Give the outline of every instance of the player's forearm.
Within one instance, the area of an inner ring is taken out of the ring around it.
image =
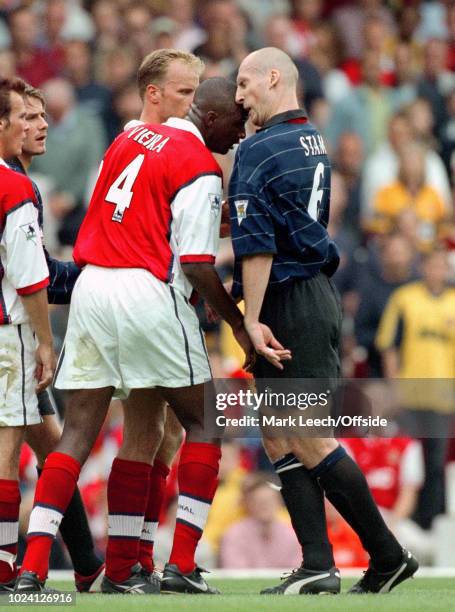
[[[45,288],[29,295],[22,295],[20,298],[29,317],[31,326],[35,333],[40,344],[52,345],[53,341],[48,312],[48,305],[47,290]]]
[[[194,288],[225,321],[234,329],[240,328],[243,324],[243,316],[233,300],[226,291],[213,265],[206,263],[199,264],[182,264],[183,271]]]
[[[243,292],[245,304],[245,322],[255,322],[259,321],[259,317],[268,283],[272,265],[273,255],[264,254],[266,255],[255,255],[242,258],[242,278]]]

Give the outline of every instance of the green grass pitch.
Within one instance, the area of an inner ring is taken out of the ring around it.
[[[69,606],[69,610],[99,611],[104,610],[109,612],[143,610],[149,612],[173,611],[222,612],[253,612],[266,610],[287,611],[340,611],[344,612],[357,611],[374,612],[378,611],[397,612],[417,612],[431,610],[442,612],[455,611],[455,578],[418,578],[406,582],[387,595],[348,596],[344,593],[354,581],[350,579],[343,580],[341,596],[258,596],[259,589],[276,583],[272,580],[258,579],[230,579],[210,580],[224,593],[219,596],[189,595],[175,596],[163,595],[159,596],[103,595],[77,595],[76,606]],[[49,585],[64,591],[74,591],[74,584],[67,582],[49,582]],[[26,610],[43,608],[43,606],[26,606]]]

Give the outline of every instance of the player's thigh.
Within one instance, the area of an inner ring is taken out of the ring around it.
[[[14,427],[40,423],[41,419],[38,409],[38,404],[35,390],[36,382],[35,376],[36,364],[35,356],[36,342],[31,328],[29,324],[9,325],[0,326],[0,426],[10,426]]]
[[[277,338],[284,346],[292,351],[292,360],[285,363],[283,372],[278,370],[262,358],[258,358],[254,373],[257,378],[307,378],[334,379],[338,377],[340,372],[339,343],[340,345],[341,311],[337,294],[329,279],[323,274],[318,274],[315,278],[297,281],[280,293],[268,296],[261,312],[261,321],[269,325]]]
[[[113,302],[112,287],[116,279],[110,274],[111,270],[103,270],[89,265],[80,275],[73,292],[64,347],[57,367],[56,384],[57,388],[70,390],[122,386],[119,371],[117,327],[113,312],[116,306]]]
[[[204,341],[194,309],[180,292],[160,281],[144,270],[131,270],[128,280],[129,292],[122,294],[116,315],[119,331],[121,376],[125,386],[131,389],[162,387],[180,388],[201,383],[211,378]]]
[[[118,457],[125,459],[152,463],[156,453],[162,441],[166,414],[165,402],[161,394],[155,389],[133,389],[127,400],[122,401],[124,416],[124,428],[122,445]]]
[[[208,383],[179,388],[159,388],[164,397],[172,407],[176,415],[186,432],[188,441],[218,443],[218,441],[212,437],[211,428],[205,420],[206,415],[208,419],[213,413],[213,407],[215,400],[215,391],[211,380]]]
[[[0,479],[15,480],[18,478],[19,468],[19,460],[20,450],[24,435],[24,427],[12,426],[13,427],[0,426]]]

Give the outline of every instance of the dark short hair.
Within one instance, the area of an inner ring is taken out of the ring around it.
[[[15,92],[22,96],[25,96],[26,84],[22,79],[16,77],[14,78],[0,78],[0,119],[9,118],[11,110],[11,92]]]

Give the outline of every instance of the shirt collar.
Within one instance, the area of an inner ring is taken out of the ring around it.
[[[171,117],[166,121],[164,125],[165,125],[190,132],[194,135],[204,144],[205,144],[204,140],[200,131],[193,122],[186,119],[182,119],[175,117]]]
[[[305,111],[302,109],[295,109],[280,113],[275,115],[264,124],[257,132],[259,132],[275,125],[289,121],[293,119],[300,119],[307,118]]]
[[[205,143],[201,133],[194,123],[188,120],[175,117],[170,117],[163,125],[187,131],[193,133],[204,145]],[[124,126],[124,131],[140,125],[144,125],[144,122],[137,120],[131,120]]]
[[[8,167],[7,163],[3,160],[4,159],[0,157],[0,165],[2,165],[8,168]]]

